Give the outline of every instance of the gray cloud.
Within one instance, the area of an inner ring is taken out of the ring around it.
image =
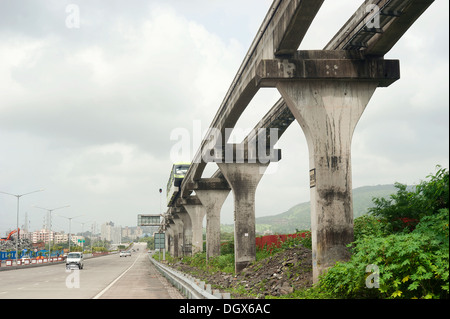
[[[47,191],[21,199],[21,222],[27,210],[34,229],[42,225],[42,214],[34,211],[31,205],[51,206],[72,205],[64,213],[76,215],[80,213],[100,223],[110,220],[123,225],[134,225],[137,213],[157,213],[161,199],[158,189],[165,186],[171,164],[170,151],[175,142],[170,140],[171,131],[180,127],[192,132],[194,121],[200,121],[204,130],[209,126],[271,2],[258,0],[240,1],[142,1],[115,0],[106,2],[86,0],[76,2],[80,10],[80,29],[66,28],[66,6],[74,1],[4,1],[0,3],[0,191],[23,193],[44,187]],[[353,174],[355,186],[396,182],[417,182],[433,171],[435,164],[448,165],[448,29],[441,26],[448,25],[448,1],[436,1],[387,56],[401,61],[401,79],[389,88],[377,90],[356,129],[353,144]],[[294,122],[280,141],[284,159],[277,165],[277,172],[262,179],[257,195],[257,216],[282,212],[301,201],[309,200],[307,147],[300,127]],[[321,49],[360,4],[351,0],[326,2],[302,44],[301,49]],[[238,124],[243,128],[252,127],[274,100],[270,92],[258,94]],[[0,196],[0,233],[15,227],[15,200],[6,196]],[[230,194],[223,211],[223,222],[232,222],[232,198]],[[208,165],[210,172],[217,168],[213,165]]]

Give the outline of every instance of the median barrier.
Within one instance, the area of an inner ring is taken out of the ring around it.
[[[40,256],[30,259],[21,259],[17,265],[15,263],[12,259],[7,260],[3,260],[4,264],[0,259],[0,267],[1,267],[0,271],[30,268],[44,266],[50,266],[57,263],[64,263],[65,258],[64,256],[52,257],[52,261],[47,257]],[[105,256],[109,255],[108,251],[103,253],[97,254],[91,255],[93,254],[85,254],[85,259],[89,259],[89,258]],[[28,267],[24,267],[24,265],[29,265]]]

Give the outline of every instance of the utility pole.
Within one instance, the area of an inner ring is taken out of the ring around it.
[[[6,194],[8,195],[15,196],[17,199],[17,211],[16,216],[17,232],[16,251],[16,263],[17,265],[18,257],[18,246],[20,237],[19,220],[19,203],[20,197],[33,193],[42,191],[45,189],[42,189],[38,190],[23,194],[13,194],[5,192],[0,191],[0,193]]]

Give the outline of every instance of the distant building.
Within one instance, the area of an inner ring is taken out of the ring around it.
[[[120,226],[116,227],[115,227],[113,222],[111,221],[101,225],[101,239],[106,240],[112,242],[112,244],[120,244],[121,242],[122,235],[121,228]]]
[[[47,243],[51,241],[55,244],[64,243],[68,241],[68,235],[63,232],[58,232],[52,231],[50,232],[46,229],[41,229],[41,230],[30,232],[21,231],[20,236],[21,239],[29,239],[32,243],[36,243],[41,242]]]
[[[135,227],[131,227],[127,226],[122,228],[122,238],[133,241],[134,240],[139,238],[142,237],[143,233],[143,231],[142,227],[139,226]]]
[[[81,246],[83,246],[82,241],[86,239],[85,238],[84,236],[72,235],[71,236],[71,242],[76,245]]]
[[[55,244],[64,243],[68,242],[68,234],[62,233],[55,233],[54,238]]]

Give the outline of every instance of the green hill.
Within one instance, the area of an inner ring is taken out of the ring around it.
[[[269,216],[256,218],[256,233],[262,233],[269,231],[282,234],[292,233],[298,230],[310,229],[310,202],[301,203],[280,214]],[[366,186],[357,188],[353,190],[353,200],[354,218],[358,217],[366,213],[368,208],[373,206],[372,197],[386,197],[397,192],[394,185],[379,185],[377,186]]]

